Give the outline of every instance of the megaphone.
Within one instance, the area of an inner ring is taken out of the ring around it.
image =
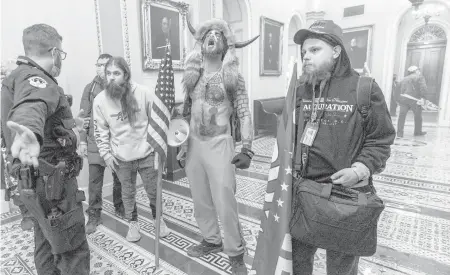
[[[183,143],[187,141],[189,134],[189,125],[186,120],[177,118],[177,119],[170,120],[169,127],[167,134],[167,142],[169,146],[174,147],[178,147],[182,145]]]

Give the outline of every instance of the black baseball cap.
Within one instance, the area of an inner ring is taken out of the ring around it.
[[[301,29],[295,34],[294,38],[294,42],[297,44],[302,45],[307,38],[312,34],[319,35],[328,35],[336,39],[342,44],[343,36],[343,32],[341,28],[331,20],[318,20],[313,23],[308,29]]]

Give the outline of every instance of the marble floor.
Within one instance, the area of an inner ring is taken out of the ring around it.
[[[380,219],[378,230],[378,248],[375,255],[360,259],[359,274],[366,275],[415,274],[450,275],[450,128],[425,127],[426,137],[412,137],[412,127],[407,125],[404,138],[395,140],[391,157],[384,172],[374,177],[376,189],[387,206]],[[91,274],[231,274],[229,262],[225,254],[221,253],[212,254],[201,258],[190,258],[186,253],[186,249],[202,240],[195,219],[188,179],[184,178],[175,182],[164,182],[163,189],[164,217],[171,231],[170,235],[160,241],[160,254],[159,269],[155,269],[155,232],[148,200],[143,187],[139,185],[137,199],[142,238],[138,243],[130,243],[125,240],[127,226],[124,220],[117,218],[114,214],[110,184],[105,187],[103,223],[94,234],[88,235],[91,251]],[[241,221],[249,254],[245,256],[246,265],[250,268],[255,252],[260,216],[273,147],[275,139],[271,137],[259,137],[254,144],[256,155],[250,169],[243,171],[239,170],[237,178],[237,196]],[[2,274],[37,274],[33,262],[33,233],[20,230],[18,212],[14,210],[0,215],[2,240],[0,250],[0,263]],[[315,257],[314,274],[326,274],[325,252],[319,249]]]

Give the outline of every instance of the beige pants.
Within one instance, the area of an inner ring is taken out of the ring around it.
[[[245,242],[242,237],[241,228],[238,217],[237,202],[235,197],[236,185],[235,167],[231,162],[235,154],[233,141],[231,136],[220,136],[208,141],[201,141],[190,137],[189,142],[185,170],[190,183],[191,191],[194,204],[195,216],[197,222],[204,240],[210,243],[217,244],[221,243],[221,236],[217,216],[219,217],[224,233],[224,252],[229,256],[236,256],[244,253]]]

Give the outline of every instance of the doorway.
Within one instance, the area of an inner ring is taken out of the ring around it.
[[[405,76],[407,68],[413,65],[419,67],[427,83],[427,90],[424,97],[439,106],[444,63],[446,47],[447,42],[444,30],[438,26],[434,25],[425,25],[417,30],[411,37],[407,47],[407,51],[405,71]]]

